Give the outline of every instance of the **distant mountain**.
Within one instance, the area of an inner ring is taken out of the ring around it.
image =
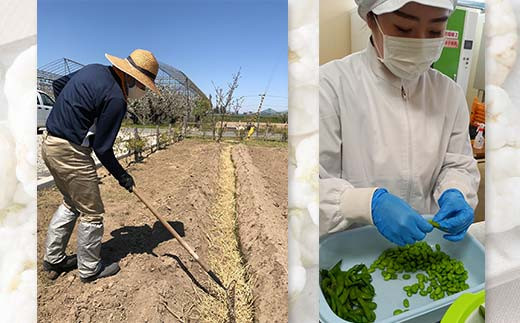
[[[260,115],[267,116],[272,116],[287,113],[287,111],[277,111],[273,109],[269,108],[268,109],[262,110],[260,113]]]

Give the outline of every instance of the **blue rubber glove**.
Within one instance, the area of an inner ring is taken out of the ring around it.
[[[427,233],[433,231],[433,226],[429,223],[418,213],[413,209],[404,201],[398,197],[389,193],[386,189],[380,188],[374,192],[372,199],[372,218],[375,225],[379,232],[388,240],[398,245],[403,246],[407,244],[411,244],[424,239]]]
[[[447,189],[441,196],[438,201],[440,209],[434,217],[433,220],[438,223],[443,230],[448,232],[448,234],[444,235],[444,238],[450,241],[458,241],[463,239],[469,227],[473,223],[474,215],[474,210],[466,201],[462,193],[456,189]]]

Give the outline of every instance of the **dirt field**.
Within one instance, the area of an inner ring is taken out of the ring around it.
[[[129,170],[141,191],[196,251],[202,259],[209,262],[228,285],[232,275],[225,274],[226,263],[218,264],[223,249],[214,244],[223,233],[216,229],[219,201],[222,196],[230,196],[227,207],[235,206],[236,212],[228,217],[238,222],[238,240],[243,256],[238,262],[245,274],[239,274],[251,288],[254,298],[252,315],[256,321],[264,322],[269,311],[270,322],[287,322],[287,148],[218,144],[211,142],[188,140],[173,145],[152,155],[141,164],[131,166]],[[89,284],[82,284],[74,271],[63,275],[55,281],[49,281],[41,271],[38,275],[38,316],[40,322],[181,322],[226,321],[223,319],[209,320],[207,315],[213,311],[206,306],[223,306],[219,301],[209,302],[203,301],[221,295],[218,287],[207,276],[200,267],[133,195],[122,189],[112,177],[102,177],[101,189],[106,208],[102,258],[108,261],[119,261],[122,269],[118,275]],[[54,188],[38,192],[38,260],[42,258],[47,225],[61,201],[60,194]],[[235,173],[236,178],[231,183],[236,183],[236,192],[228,191],[223,195],[222,176]],[[245,288],[237,292],[237,306],[250,302]],[[75,253],[77,235],[73,234],[67,253]],[[232,155],[234,164],[225,163]],[[250,225],[255,221],[269,225]],[[222,309],[214,309],[215,314]]]
[[[264,185],[267,190],[268,195],[273,198],[273,199],[284,215],[286,219],[287,215],[288,177],[287,179],[288,169],[288,160],[287,149],[282,147],[277,148],[273,147],[268,150],[264,147],[254,146],[249,146],[248,151],[252,159],[254,166],[256,166],[260,172],[261,177],[264,179]]]
[[[287,172],[287,154],[280,154],[281,150],[272,149],[268,155],[259,148],[255,148],[251,150],[244,146],[236,146],[232,154],[236,166],[237,182],[237,200],[238,224],[240,240],[247,262],[252,271],[253,292],[255,299],[255,315],[259,322],[287,322],[288,295],[287,290],[287,200],[283,201],[287,196],[287,175],[281,178],[275,178],[280,170]],[[276,165],[277,172],[268,175],[265,171],[271,165]]]

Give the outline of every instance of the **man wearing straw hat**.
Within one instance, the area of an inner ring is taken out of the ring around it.
[[[104,206],[101,198],[95,164],[91,155],[93,151],[100,161],[125,189],[132,191],[134,180],[119,163],[114,154],[113,146],[123,119],[127,111],[127,100],[143,97],[146,88],[159,93],[154,83],[158,70],[158,63],[153,54],[147,50],[137,49],[125,59],[106,54],[106,58],[111,62],[112,66],[96,64],[88,65],[66,78],[66,83],[55,82],[54,86],[56,101],[46,125],[48,133],[43,143],[42,156],[63,197],[63,202],[54,214],[48,228],[43,265],[44,270],[51,273],[50,278],[55,280],[61,272],[72,270],[77,267],[82,282],[90,282],[97,279],[114,275],[120,270],[118,263],[108,264],[102,261],[100,255],[103,232],[103,222]],[[65,250],[78,217],[77,248],[77,256],[67,256]]]

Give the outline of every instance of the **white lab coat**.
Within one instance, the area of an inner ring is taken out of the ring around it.
[[[438,210],[437,200],[446,189],[455,188],[461,191],[470,205],[475,208],[478,202],[477,193],[480,177],[472,151],[468,132],[469,114],[463,91],[456,83],[436,70],[430,69],[414,81],[402,80],[393,75],[377,58],[374,47],[369,43],[365,50],[325,64],[320,69],[320,231],[320,235],[343,230],[354,224],[372,224],[371,205],[372,195],[376,188],[382,187],[408,202],[410,206],[422,214],[435,214]]]

